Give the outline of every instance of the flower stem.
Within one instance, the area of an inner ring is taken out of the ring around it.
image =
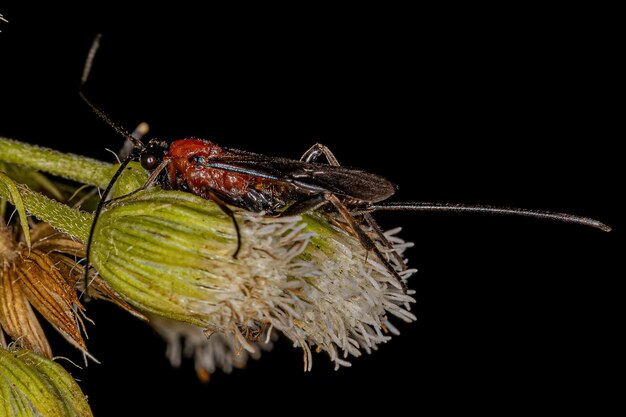
[[[2,137],[0,137],[0,160],[11,163],[28,167],[34,169],[44,171],[65,178],[77,181],[86,184],[95,185],[105,188],[112,175],[113,165],[93,159],[82,156],[55,151],[50,149],[28,144]]]
[[[86,242],[89,235],[89,227],[93,219],[93,215],[68,206],[50,199],[23,186],[18,185],[17,188],[27,211],[41,220],[48,222],[54,227],[62,230],[66,232],[82,242]],[[13,203],[12,195],[8,186],[4,183],[0,181],[0,197],[4,198]]]

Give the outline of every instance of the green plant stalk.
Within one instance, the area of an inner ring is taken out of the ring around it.
[[[0,137],[0,160],[8,163],[42,171],[65,178],[83,183],[105,188],[119,165],[106,163],[82,156],[64,153],[6,138]],[[28,212],[41,220],[48,222],[54,227],[64,231],[82,242],[86,242],[88,238],[93,215],[70,207],[32,191],[24,186],[18,185],[18,191]],[[145,183],[147,175],[138,163],[130,163],[125,173],[119,179],[114,191],[114,196],[124,195],[136,190]],[[0,196],[15,204],[14,187],[7,183],[7,178],[0,177]]]
[[[115,166],[111,164],[82,156],[66,153],[62,153],[54,150],[33,145],[6,138],[0,136],[0,160],[42,171],[68,179],[91,185],[96,185],[103,188],[107,185],[113,174]]]
[[[48,222],[54,227],[64,231],[80,241],[84,242],[88,239],[90,225],[93,219],[93,215],[70,207],[32,191],[18,184],[17,189],[27,211],[39,219]],[[14,204],[12,196],[11,189],[6,183],[0,181],[0,196]]]

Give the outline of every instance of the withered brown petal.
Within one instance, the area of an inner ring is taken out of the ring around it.
[[[51,237],[35,242],[32,248],[36,248],[44,252],[54,252],[65,253],[71,255],[84,256],[84,244],[62,236],[57,237]]]
[[[52,357],[51,349],[43,330],[28,301],[20,285],[15,282],[17,278],[12,267],[5,266],[0,273],[0,323],[7,334],[25,348],[29,349],[46,357]]]
[[[47,223],[43,222],[37,223],[32,222],[30,231],[31,237],[34,245],[36,241],[40,241],[53,234],[62,233],[53,228],[52,226]]]
[[[73,288],[66,282],[53,262],[46,254],[38,250],[32,250],[28,256],[21,259],[16,265],[15,269],[19,278],[21,286],[28,299],[35,309],[61,333],[68,341],[73,342],[82,348],[86,349],[75,314],[74,306],[83,309]]]
[[[31,231],[32,247],[40,250],[43,252],[48,253],[53,251],[63,253],[80,256],[84,256],[84,251],[85,245],[81,242],[74,240],[65,233],[55,229],[48,223],[41,222],[31,226]]]
[[[103,280],[98,276],[90,282],[89,291],[89,296],[93,298],[111,302],[115,304],[137,318],[147,321],[147,317],[135,309],[127,303]],[[81,289],[85,287],[82,285],[83,273],[83,266],[77,264],[66,256],[60,254],[50,253],[49,255],[69,285]]]

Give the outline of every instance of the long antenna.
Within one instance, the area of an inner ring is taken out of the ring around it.
[[[402,202],[395,203],[376,204],[371,205],[362,210],[357,210],[356,213],[362,212],[383,211],[413,211],[436,212],[459,212],[482,213],[505,215],[512,215],[553,220],[592,227],[607,232],[613,230],[609,226],[597,220],[586,217],[578,216],[564,213],[504,207],[498,207],[486,205],[469,205],[449,203],[434,203],[422,202],[414,203],[410,202],[406,203]]]
[[[79,93],[80,96],[96,115],[99,117],[119,134],[134,144],[138,148],[143,150],[144,146],[142,142],[131,135],[121,126],[111,120],[106,113],[92,103],[83,93],[84,87],[87,81],[98,49],[100,45],[101,34],[97,34],[88,53],[83,69]]]
[[[83,69],[80,86],[79,95],[95,114],[122,136],[133,143],[135,149],[144,149],[144,145],[141,141],[130,134],[122,127],[113,122],[101,109],[96,106],[84,95],[83,90],[88,78],[98,49],[100,45],[101,34],[97,34],[89,50]],[[83,277],[85,287],[84,292],[85,300],[89,299],[88,291],[89,283],[89,277],[90,253],[94,232],[101,212],[106,202],[107,197],[117,180],[126,167],[132,160],[136,158],[135,152],[131,151],[127,158],[122,162],[108,184],[102,196],[94,213],[94,218],[91,225],[89,236],[86,248],[86,253]]]

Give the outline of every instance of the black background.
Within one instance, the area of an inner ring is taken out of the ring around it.
[[[598,218],[618,229],[610,234],[583,227],[522,218],[445,214],[381,213],[377,216],[386,227],[403,226],[402,236],[416,245],[409,253],[411,266],[420,268],[409,286],[417,290],[416,323],[400,326],[403,334],[372,354],[353,360],[353,368],[334,371],[324,355],[315,355],[313,372],[303,373],[301,354],[283,340],[260,360],[228,376],[218,372],[207,386],[197,382],[189,361],[179,370],[171,369],[164,356],[165,345],[150,328],[107,305],[88,305],[96,326],[90,329],[89,348],[103,363],[81,371],[73,369],[98,416],[144,413],[211,414],[222,404],[235,411],[326,412],[338,407],[368,410],[371,404],[408,405],[417,412],[429,409],[526,410],[602,405],[612,389],[602,381],[614,365],[609,354],[622,327],[609,326],[616,314],[617,251],[623,249],[621,229],[623,164],[611,126],[617,118],[612,81],[613,54],[604,41],[612,37],[611,28],[589,14],[480,10],[311,9],[201,10],[176,4],[166,10],[133,10],[100,5],[98,9],[57,7],[0,10],[10,22],[0,24],[0,135],[112,161],[105,148],[118,149],[123,140],[91,113],[77,95],[83,60],[96,32],[104,35],[87,90],[90,98],[129,130],[142,120],[151,123],[151,136],[166,138],[203,137],[223,145],[273,155],[297,158],[316,141],[329,145],[341,162],[378,173],[400,185],[395,201],[467,202],[555,210]],[[58,341],[55,353],[79,357]]]

